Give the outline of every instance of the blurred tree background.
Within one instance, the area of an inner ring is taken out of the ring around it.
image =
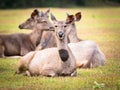
[[[0,0],[0,7],[1,9],[10,8],[22,8],[37,7],[75,7],[79,6],[77,7],[81,6],[83,7],[87,7],[90,6],[88,7],[99,6],[120,6],[120,0]]]

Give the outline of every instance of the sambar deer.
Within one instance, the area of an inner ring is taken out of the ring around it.
[[[37,50],[41,50],[46,48],[55,47],[57,46],[55,41],[55,37],[53,33],[54,32],[48,31],[43,31],[41,35],[41,39],[39,40],[39,44],[36,49]],[[35,23],[36,24],[38,24],[34,22],[36,21],[31,17],[29,18],[21,24],[20,23],[19,27],[22,31],[22,29],[28,29],[26,30],[33,29],[31,30],[38,29],[40,28],[36,27]],[[49,18],[48,14],[50,11],[50,9],[48,9],[45,13],[41,11],[39,14],[40,14],[41,17],[42,15],[43,20],[42,21],[46,22],[51,24],[49,20]]]
[[[52,77],[57,76],[76,76],[77,72],[76,71],[76,63],[75,58],[72,53],[69,47],[68,46],[68,41],[67,36],[69,33],[70,32],[66,30],[66,25],[64,22],[62,25],[58,23],[57,23],[53,26],[55,27],[55,31],[54,32],[57,44],[57,48],[50,48],[38,51],[31,52],[20,59],[18,66],[18,67],[17,73],[19,74],[23,72],[27,72],[25,73],[29,76],[37,75],[50,76]],[[31,57],[28,56],[30,55]],[[28,57],[30,58],[27,58]]]
[[[50,23],[42,21],[44,17],[40,16],[39,14],[40,14],[38,10],[37,11],[36,9],[32,12],[31,17],[35,22],[36,23],[38,23],[34,26],[37,28],[34,28],[34,30],[29,34],[20,33],[7,35],[0,35],[0,57],[9,56],[19,55],[22,56],[26,54],[31,51],[34,51],[39,43],[39,41],[41,37],[43,30],[44,28],[45,30],[48,29],[48,26],[51,25]],[[38,30],[37,26],[38,27],[40,28]]]
[[[44,31],[41,38],[40,43],[36,49],[37,50],[39,50],[52,47],[56,47],[55,37],[53,33],[54,32]],[[69,39],[68,43],[73,42],[71,43],[75,43],[81,41],[82,41],[82,40],[78,38],[76,28],[75,23],[72,23],[71,26],[68,27],[72,28],[69,30],[71,30],[69,35],[68,36],[68,41]],[[33,30],[34,27],[35,29],[35,23],[33,22],[35,22],[32,18],[28,18],[26,21],[19,25],[19,28],[22,29],[29,29]],[[48,14],[50,11],[50,9],[48,9],[44,14],[42,11],[43,16],[47,19],[44,20],[49,21],[48,18]],[[78,14],[79,18],[77,20],[78,22],[81,18],[81,13],[80,16]]]
[[[67,17],[66,21],[62,21],[65,22],[66,22],[67,26],[67,30],[71,32],[68,34],[69,39],[68,37],[69,41],[73,42],[77,42],[79,43],[70,43],[70,45],[69,45],[72,51],[76,58],[77,66],[77,67],[90,68],[99,66],[103,66],[105,62],[105,57],[103,53],[100,49],[99,47],[95,42],[88,40],[83,41],[79,42],[80,40],[78,38],[76,34],[77,33],[76,30],[75,21],[79,21],[81,18],[81,13],[79,12],[74,15],[68,15],[67,13]],[[53,15],[52,18],[57,21],[55,17]],[[29,55],[29,54],[27,56],[31,57]]]
[[[59,22],[53,15],[51,16],[53,21],[56,23],[56,22],[60,24],[58,25],[64,25],[62,24],[66,23],[66,30],[69,31],[68,38],[70,41],[69,46],[71,50],[75,57],[77,66],[79,68],[83,67],[84,68],[93,68],[99,66],[103,66],[105,63],[105,57],[104,53],[100,50],[99,46],[94,42],[90,40],[86,40],[80,41],[77,36],[75,32],[76,32],[76,30],[75,21],[79,21],[81,18],[81,12],[76,13],[75,15],[71,15],[67,14],[67,19],[64,21]],[[74,37],[75,35],[75,39]]]

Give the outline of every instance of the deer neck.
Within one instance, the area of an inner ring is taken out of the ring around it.
[[[57,45],[58,50],[59,54],[60,57],[63,62],[68,61],[70,53],[68,52],[71,52],[68,46],[67,37],[64,38],[64,40],[61,40],[56,37]]]
[[[64,40],[61,40],[57,38],[56,37],[57,45],[58,50],[63,49],[67,49],[68,47],[67,43],[68,45],[68,41],[66,37],[65,36]]]
[[[35,47],[38,45],[41,39],[43,31],[35,28],[31,34],[30,35],[31,42],[32,42]]]
[[[59,56],[62,62],[61,61],[63,70],[62,72],[67,73],[68,73],[72,72],[76,70],[76,65],[75,58],[72,53],[72,52],[68,46],[68,40],[66,35],[64,39],[65,40],[61,40],[57,39],[57,44]]]
[[[71,44],[72,43],[76,43],[80,41],[80,40],[77,35],[76,27],[74,23],[71,28],[71,32],[69,33],[68,38]]]

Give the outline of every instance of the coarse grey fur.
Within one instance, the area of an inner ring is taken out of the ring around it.
[[[66,24],[61,25],[58,23],[62,23],[58,21],[57,20],[55,25],[59,26],[57,27],[59,28],[55,28],[55,33],[54,33],[56,38],[57,46],[57,48],[50,48],[39,51],[31,52],[20,59],[18,66],[17,74],[18,72],[18,74],[23,72],[24,70],[28,76],[38,75],[49,76],[53,77],[54,76],[76,76],[76,65],[75,58],[72,53],[69,47],[68,46],[68,42],[67,35],[69,32],[69,31],[67,32],[65,27],[62,26]],[[66,60],[64,62],[62,57],[62,54],[61,56],[59,50],[63,50],[63,51],[67,52],[68,56],[65,56]],[[30,58],[29,56],[30,54]]]
[[[105,63],[105,57],[104,53],[100,50],[99,46],[93,41],[87,40],[82,41],[77,43],[70,43],[69,46],[76,59],[76,66],[79,68],[91,68],[95,67],[94,68],[99,66],[103,66]],[[69,38],[70,36],[73,38],[75,38],[71,36],[71,34],[73,33],[70,33],[75,31],[76,33],[76,29],[72,27],[75,26],[75,21],[79,21],[81,17],[81,13],[79,12],[74,15],[68,15],[66,21],[62,21],[61,26],[62,24],[62,23],[66,23],[67,25],[67,30],[72,32],[69,33]],[[72,41],[77,40],[77,36],[75,34],[76,39],[70,40]],[[52,16],[52,19],[53,17],[55,21],[56,19],[56,18]],[[29,53],[28,56],[30,57]]]
[[[33,31],[29,34],[20,33],[7,35],[0,35],[0,57],[9,56],[13,56],[18,55],[22,56],[26,54],[31,51],[34,51],[39,43],[39,39],[40,40],[42,35],[41,35],[44,29],[49,29],[47,28],[51,26],[48,26],[52,24],[45,22],[41,21],[43,17],[41,17],[39,16],[39,12],[38,10],[34,10],[31,15],[32,19],[38,24],[35,24],[35,27]],[[38,28],[39,26],[39,30]]]
[[[64,23],[66,23],[67,27],[66,25],[67,31],[71,32],[68,35],[68,37],[70,41],[70,42],[69,46],[76,59],[76,64],[78,68],[94,68],[99,66],[103,66],[105,63],[105,57],[104,53],[100,50],[99,46],[93,41],[89,40],[84,40],[79,42],[79,40],[76,33],[75,21],[79,21],[81,18],[81,12],[79,12],[74,15],[67,15],[67,17],[66,21],[61,21],[61,23],[58,23],[62,25]],[[55,17],[51,15],[51,18],[56,21],[56,18]]]
[[[55,41],[55,37],[53,33],[54,32],[48,31],[43,31],[41,37],[41,39],[39,39],[39,44],[36,48],[36,50],[41,50],[46,48],[55,47],[57,46]],[[19,25],[19,27],[22,31],[22,29],[26,29],[29,30],[29,29],[33,30],[35,27],[37,30],[37,27],[35,26],[36,22],[35,24],[36,21],[31,17],[26,20],[26,21]],[[50,24],[51,24],[48,18],[49,18],[48,14],[50,11],[50,9],[48,9],[45,13],[41,11],[39,14],[40,17],[42,17],[42,21],[45,22],[49,23]],[[39,23],[38,21],[37,23]]]

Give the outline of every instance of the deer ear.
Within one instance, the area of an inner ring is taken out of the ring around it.
[[[37,15],[39,14],[39,12],[36,8],[33,12]]]
[[[50,8],[44,13],[47,14],[50,12]]]
[[[81,17],[81,12],[79,12],[75,14],[75,19],[76,21],[80,21]]]
[[[34,19],[34,17],[39,15],[39,11],[36,9],[32,12],[31,17],[32,18]]]
[[[53,22],[57,21],[54,15],[51,13],[51,19]]]
[[[70,16],[69,13],[66,12],[67,17]]]
[[[74,20],[74,16],[72,15],[68,15],[67,13],[67,16],[66,23],[69,24],[73,22]]]
[[[31,18],[34,19],[35,15],[32,11]]]

